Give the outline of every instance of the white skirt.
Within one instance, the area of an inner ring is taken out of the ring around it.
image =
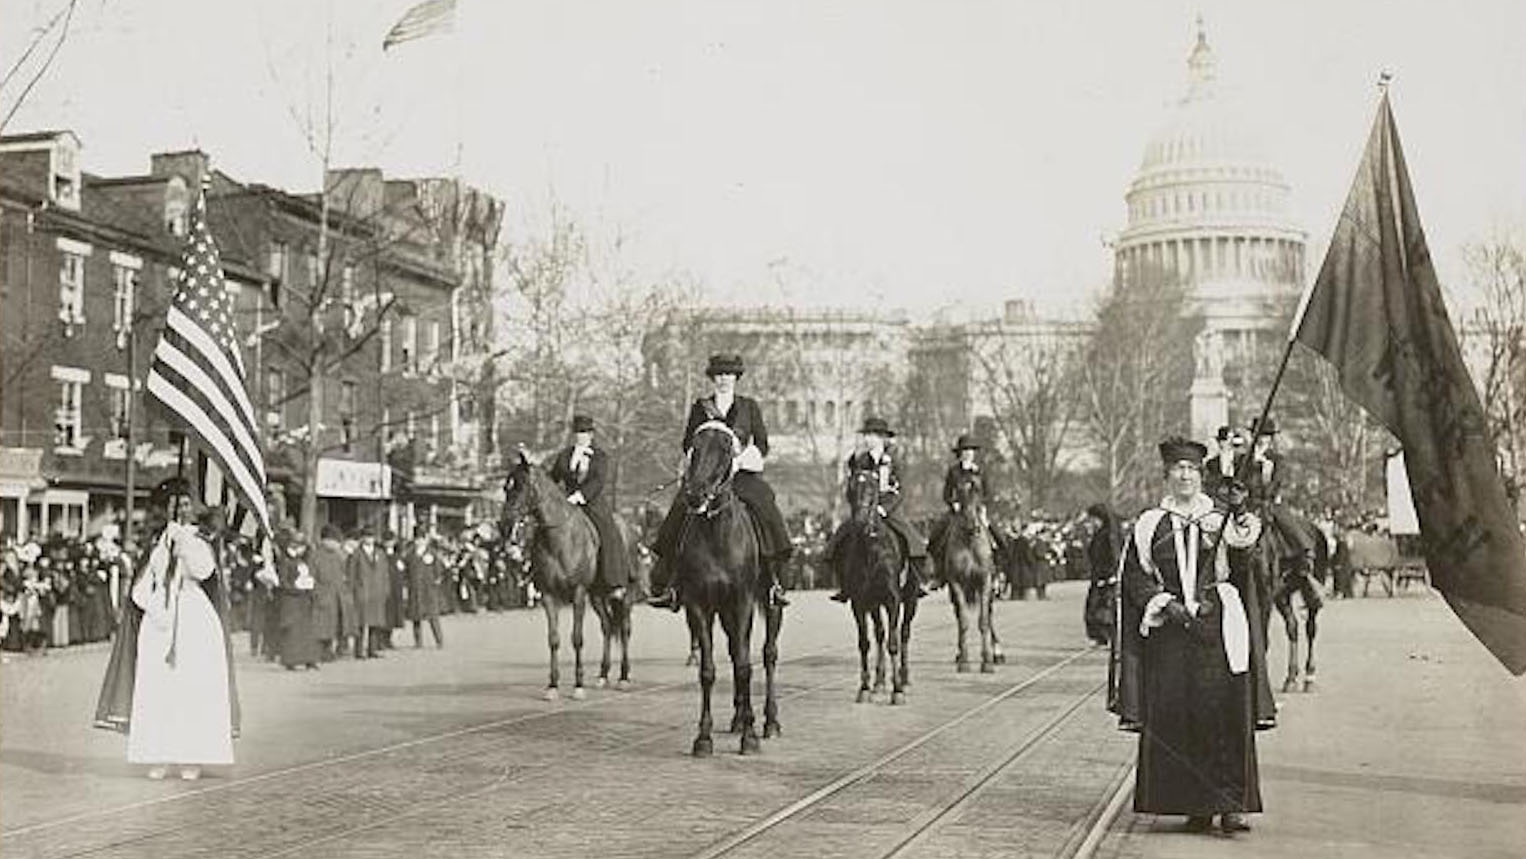
[[[194,581],[187,581],[180,594],[175,666],[166,663],[165,656],[170,646],[172,613],[160,604],[145,614],[138,642],[136,674],[127,755],[129,763],[150,764],[216,765],[233,763],[228,666],[221,622],[202,588]]]

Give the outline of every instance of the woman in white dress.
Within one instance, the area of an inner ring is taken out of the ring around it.
[[[229,765],[233,763],[229,668],[222,623],[203,586],[217,571],[216,555],[208,538],[189,522],[190,498],[182,497],[170,507],[176,511],[155,544],[131,596],[144,613],[138,643],[128,747],[128,763],[150,765],[149,778],[163,779],[171,766],[178,766],[183,780],[199,779],[203,765]]]

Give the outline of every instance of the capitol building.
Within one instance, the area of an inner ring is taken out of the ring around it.
[[[1283,336],[1281,309],[1296,300],[1305,282],[1305,233],[1289,216],[1290,186],[1264,150],[1258,127],[1233,101],[1221,96],[1214,56],[1199,18],[1197,40],[1188,58],[1188,88],[1147,144],[1140,167],[1126,193],[1127,225],[1115,242],[1115,289],[1127,290],[1174,282],[1187,288],[1191,312],[1205,321],[1195,346],[1196,371],[1190,392],[1191,430],[1194,438],[1209,439],[1232,416],[1223,368],[1233,358],[1248,357],[1257,344]]]

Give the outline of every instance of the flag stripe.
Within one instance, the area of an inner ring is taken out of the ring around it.
[[[385,36],[383,44],[383,50],[397,44],[448,30],[452,27],[455,8],[455,0],[427,0],[410,8]]]
[[[197,323],[172,305],[168,312],[165,339],[173,341],[182,337],[186,343],[178,344],[184,351],[189,344],[199,352],[221,380],[225,391],[239,407],[248,426],[253,427],[257,424],[254,410],[242,383],[244,376],[230,364],[228,356],[207,334]]]
[[[265,478],[263,463],[250,452],[258,450],[249,426],[241,421],[221,389],[197,362],[171,344],[170,338],[166,337],[155,352],[155,360],[150,369],[150,376],[156,373],[170,371],[192,386],[202,406],[210,413],[215,412],[224,431],[231,431],[239,443],[242,458],[254,474],[263,482]]]
[[[200,392],[187,386],[185,379],[166,366],[158,366],[149,375],[150,389],[156,394],[166,386],[175,391],[179,398],[175,404],[165,402],[192,425],[192,429],[201,434],[205,430],[216,433],[215,437],[205,438],[204,442],[209,449],[226,459],[231,456],[224,466],[225,470],[233,472],[236,478],[240,472],[248,475],[255,486],[263,486],[263,478],[257,477],[249,460],[249,454],[235,445],[225,426],[215,413],[208,410],[201,398]],[[189,413],[182,411],[182,407],[190,409]]]
[[[237,489],[260,518],[265,528],[269,529],[268,511],[265,509],[262,482],[255,479],[225,433],[221,431],[214,420],[183,390],[177,387],[163,374],[151,372],[148,379],[148,390],[188,422],[192,430],[209,445],[223,461],[233,465],[230,469]]]

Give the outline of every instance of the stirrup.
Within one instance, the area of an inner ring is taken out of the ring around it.
[[[658,608],[666,608],[676,613],[681,606],[681,601],[676,588],[670,586],[660,593],[649,598],[647,602],[650,606]]]
[[[829,598],[833,601],[843,603],[849,602],[851,598],[845,591],[840,590]]]

